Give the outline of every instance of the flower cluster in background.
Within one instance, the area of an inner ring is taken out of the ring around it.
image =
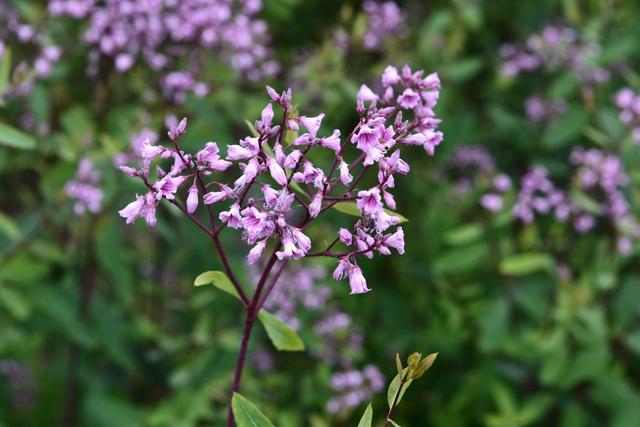
[[[152,70],[165,72],[161,82],[164,96],[181,103],[189,92],[203,97],[209,89],[206,83],[199,81],[198,77],[201,65],[213,53],[252,81],[278,72],[278,66],[269,47],[269,36],[266,22],[256,18],[262,7],[261,0],[188,0],[184,1],[142,0],[109,0],[102,2],[91,0],[49,0],[49,12],[55,16],[69,16],[76,19],[87,19],[88,25],[83,40],[91,47],[88,72],[92,75],[98,72],[101,60],[108,59],[118,71],[125,72],[140,62]]]
[[[33,374],[30,368],[24,364],[16,360],[10,359],[0,360],[0,376],[6,379],[8,394],[15,408],[26,410],[30,409],[35,404],[37,395],[34,385],[34,379]]]
[[[402,219],[384,209],[395,209],[395,201],[391,192],[395,185],[395,174],[408,174],[410,167],[400,157],[400,147],[419,145],[431,156],[442,139],[442,133],[437,130],[440,121],[433,111],[438,99],[440,83],[436,73],[424,76],[422,71],[413,72],[407,65],[400,71],[389,65],[382,75],[383,94],[377,94],[364,84],[357,95],[357,110],[360,120],[344,140],[339,129],[323,137],[320,130],[324,115],[310,116],[291,114],[291,90],[279,94],[267,87],[271,102],[263,109],[261,119],[255,122],[256,136],[243,138],[239,144],[227,146],[227,155],[223,158],[216,143],[210,142],[192,156],[179,148],[179,139],[186,129],[186,119],[172,127],[168,133],[174,147],[170,148],[145,142],[141,151],[143,162],[138,169],[121,165],[123,172],[144,182],[148,192],[121,210],[119,214],[131,223],[141,216],[149,226],[156,226],[156,207],[162,198],[177,206],[207,233],[216,235],[226,228],[239,230],[243,241],[252,246],[247,257],[250,264],[259,261],[267,245],[271,242],[278,260],[296,260],[308,256],[332,257],[338,260],[333,279],[348,279],[353,295],[370,291],[356,259],[360,257],[372,258],[375,253],[390,255],[392,249],[404,254],[404,235],[401,226],[390,232]],[[354,203],[361,216],[351,229],[341,228],[335,240],[323,249],[311,252],[312,242],[304,230],[311,221],[340,202]],[[217,216],[221,224],[212,230],[205,229],[193,215],[201,204],[209,210],[216,206],[223,206]],[[333,154],[333,162],[324,170],[313,163],[308,154],[314,148]],[[204,179],[234,167],[241,173],[232,183],[222,183],[217,179],[205,184]],[[356,189],[365,173],[377,166],[377,185],[361,190]],[[176,194],[183,184],[190,185],[184,206],[177,201]],[[154,175],[151,169],[152,162],[163,159],[172,161],[167,170],[157,166]],[[290,145],[285,146],[283,138],[286,132],[301,132]],[[274,103],[283,111],[279,125],[274,123]],[[347,251],[334,251],[333,247],[340,242]]]
[[[525,112],[530,121],[534,123],[549,122],[566,111],[567,107],[566,101],[561,99],[553,100],[548,101],[537,95],[531,95],[525,101]]]
[[[95,169],[92,161],[88,158],[84,158],[79,161],[77,172],[73,179],[66,183],[64,188],[68,197],[74,200],[74,211],[76,215],[81,215],[87,212],[94,213],[98,213],[102,207],[103,191],[98,185],[101,177],[100,172]]]
[[[336,395],[327,402],[327,410],[331,413],[336,413],[348,408],[353,408],[371,399],[377,393],[383,389],[385,384],[384,378],[379,370],[376,366],[370,364],[365,366],[362,370],[352,369],[333,374],[331,378],[331,386]]]
[[[533,167],[521,180],[518,196],[513,208],[514,215],[524,223],[532,223],[537,215],[551,214],[559,222],[571,221],[575,230],[580,233],[585,233],[596,227],[598,218],[605,219],[611,225],[617,240],[618,249],[622,254],[631,251],[633,239],[640,237],[640,225],[630,209],[629,201],[623,191],[629,181],[620,158],[613,154],[608,154],[598,149],[585,149],[577,146],[570,155],[570,162],[575,167],[573,187],[565,191],[553,182],[546,168],[539,166]]]
[[[640,94],[636,93],[630,88],[623,88],[616,94],[615,103],[619,111],[619,120],[631,129],[631,134],[634,140],[638,143],[640,143]]]
[[[362,7],[367,19],[367,27],[363,39],[363,45],[366,50],[375,50],[380,49],[386,40],[391,37],[402,36],[406,31],[406,14],[392,1],[377,2],[376,0],[365,0]]]
[[[61,51],[59,47],[49,43],[43,33],[36,27],[24,22],[16,12],[7,2],[0,2],[0,61],[9,55],[9,50],[14,47],[11,51],[12,57],[10,63],[15,65],[13,69],[13,82],[0,95],[0,99],[14,95],[25,96],[31,91],[35,79],[49,76],[55,63],[60,59]]]
[[[263,307],[282,320],[295,330],[301,330],[307,322],[318,339],[311,340],[310,355],[339,371],[331,376],[330,386],[335,395],[327,404],[327,410],[334,413],[358,406],[384,387],[384,379],[380,371],[375,365],[369,364],[360,371],[354,368],[357,358],[362,352],[363,332],[354,325],[350,316],[339,309],[336,304],[331,303],[332,288],[322,281],[326,278],[326,270],[317,266],[296,265],[286,265],[280,277],[280,284],[273,289]],[[252,358],[254,368],[260,372],[268,372],[274,368],[273,357],[267,349],[261,349]],[[251,265],[250,271],[255,279],[259,278],[259,271]],[[306,320],[300,319],[301,314]]]
[[[609,71],[602,67],[592,66],[593,59],[599,55],[601,49],[596,43],[588,42],[581,39],[574,29],[567,27],[547,25],[537,34],[531,35],[523,46],[508,43],[501,46],[500,54],[504,62],[501,69],[502,74],[509,77],[516,76],[522,72],[531,71],[544,67],[552,69],[565,69],[573,72],[586,84],[592,85],[604,82],[609,79]]]
[[[478,189],[484,193],[479,202],[482,207],[492,212],[499,212],[503,206],[503,195],[511,189],[512,183],[508,175],[501,173],[497,173],[494,159],[483,146],[462,144],[457,146],[446,166],[447,178],[455,180],[455,192],[458,197],[464,197],[475,189]]]

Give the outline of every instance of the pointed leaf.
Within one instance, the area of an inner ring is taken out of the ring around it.
[[[406,367],[402,372],[402,374],[396,375],[390,384],[387,393],[387,398],[389,407],[391,408],[393,404],[396,394],[398,391],[403,376],[405,376],[407,371]],[[402,390],[400,390],[396,405],[400,402],[404,394],[413,380],[409,379],[403,384]]]
[[[371,403],[369,403],[362,416],[359,422],[357,427],[371,427],[372,423],[372,407]]]
[[[297,334],[285,323],[274,315],[263,310],[258,313],[258,317],[262,323],[270,339],[276,348],[281,351],[304,351],[305,347],[303,342]]]
[[[390,419],[388,421],[395,427],[402,427],[399,424],[394,421]]]
[[[208,271],[203,273],[202,273],[196,278],[194,282],[194,286],[200,286],[210,284],[221,290],[230,294],[239,299],[240,298],[235,288],[230,280],[225,273],[218,271]]]
[[[0,145],[6,146],[19,149],[32,149],[36,147],[36,142],[34,138],[27,134],[4,123],[0,123]]]
[[[529,253],[524,253],[512,255],[502,260],[499,265],[499,269],[502,274],[509,275],[525,275],[540,271],[552,271],[554,264],[553,258],[546,253],[534,252],[527,252]]]
[[[232,400],[232,409],[235,420],[238,427],[274,427],[267,417],[252,403],[240,394],[234,393]]]

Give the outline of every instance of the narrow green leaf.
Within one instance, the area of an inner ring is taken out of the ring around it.
[[[445,239],[449,244],[458,246],[459,245],[463,245],[477,241],[483,234],[483,228],[481,224],[475,223],[470,224],[466,224],[456,228],[445,235]]]
[[[334,205],[333,204],[333,208],[343,213],[354,216],[358,217],[362,216],[360,211],[357,207],[356,202],[345,201],[343,202],[339,202]],[[400,219],[399,223],[403,223],[410,221],[408,219],[400,214],[385,208],[385,212],[391,216],[396,217]]]
[[[389,407],[391,408],[393,404],[396,394],[398,391],[403,376],[406,375],[407,369],[406,367],[401,374],[396,375],[390,384],[387,391],[387,398]],[[396,405],[400,402],[404,394],[413,380],[409,379],[403,384],[402,390],[400,390]]]
[[[230,280],[225,273],[218,271],[208,271],[203,273],[202,273],[196,278],[194,282],[194,286],[200,286],[210,284],[221,290],[230,294],[239,299],[240,298],[235,288]]]
[[[499,269],[502,274],[509,275],[525,275],[540,271],[549,271],[553,268],[554,264],[552,257],[545,253],[530,252],[510,256],[502,260],[499,265]]]
[[[394,421],[390,419],[388,421],[395,427],[402,427],[399,424]]]
[[[36,147],[36,142],[34,138],[27,134],[4,123],[0,123],[0,145],[4,145],[10,147],[20,149],[32,149]]]
[[[31,308],[29,302],[20,294],[4,285],[0,284],[0,304],[15,318],[19,320],[24,320],[29,316]]]
[[[256,130],[254,126],[248,119],[244,119],[245,123],[249,129],[253,137],[258,137],[259,135],[258,131]]]
[[[369,403],[362,416],[359,422],[357,427],[371,427],[372,423],[372,407],[371,403]]]
[[[10,78],[11,62],[11,53],[10,49],[6,48],[3,54],[0,58],[0,104],[3,95],[8,87]]]
[[[281,351],[304,351],[305,347],[303,342],[297,334],[289,326],[274,315],[263,310],[258,313],[258,317],[263,325],[270,339],[276,348]]]
[[[234,393],[232,400],[232,409],[235,420],[238,427],[274,427],[267,417],[252,403],[244,397],[238,393]]]

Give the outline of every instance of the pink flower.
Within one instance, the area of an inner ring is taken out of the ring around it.
[[[359,130],[359,132],[352,137],[352,141],[357,143],[357,148],[365,153],[366,157],[363,163],[365,166],[372,164],[382,158],[384,155],[385,150],[379,142],[382,136],[382,130],[379,126],[371,127],[368,125],[362,125]]]
[[[188,195],[186,203],[188,213],[191,214],[197,209],[198,203],[198,189],[195,180],[194,181],[188,192]]]
[[[320,127],[323,119],[325,115],[322,113],[317,116],[311,117],[301,116],[299,119],[301,124],[308,130],[311,136],[315,138]]]
[[[275,225],[270,218],[268,213],[261,211],[254,207],[247,207],[242,212],[242,227],[245,231],[246,235],[246,239],[248,243],[252,243],[259,239],[260,239],[270,236],[275,231]]]
[[[358,100],[364,103],[365,102],[369,102],[378,100],[379,98],[367,85],[363,84],[360,88],[357,95]]]
[[[397,231],[390,235],[385,236],[384,240],[384,244],[397,250],[399,254],[404,254],[405,250],[404,247],[404,235],[402,227],[398,227]]]
[[[340,138],[340,131],[335,129],[331,136],[323,138],[319,140],[319,144],[324,147],[333,150],[337,154],[339,154],[341,149]]]
[[[247,256],[247,260],[249,264],[254,264],[261,256],[264,249],[266,245],[266,239],[257,243],[249,252]]]
[[[418,106],[418,104],[420,97],[417,93],[410,88],[407,88],[398,98],[398,102],[400,106],[406,109],[413,109]]]
[[[154,190],[156,190],[156,199],[159,200],[163,197],[169,200],[173,200],[175,197],[175,193],[180,185],[186,179],[183,176],[173,177],[170,175],[165,175],[160,181],[156,182],[153,186]]]
[[[239,206],[237,203],[233,203],[228,211],[224,211],[219,214],[219,218],[222,222],[227,224],[228,227],[236,229],[241,228],[242,223],[242,219],[239,212]]]
[[[384,87],[388,87],[400,83],[401,78],[396,67],[391,66],[387,66],[384,71],[382,77],[382,83]]]
[[[480,201],[481,206],[488,210],[492,212],[498,212],[502,209],[503,203],[502,197],[499,195],[491,193],[483,195]]]
[[[145,203],[145,197],[137,195],[136,200],[130,203],[118,212],[120,216],[126,219],[126,224],[130,224],[134,222],[140,215],[142,209]]]
[[[339,166],[340,181],[345,185],[347,185],[352,182],[353,178],[353,177],[350,173],[348,164],[342,160],[341,159]]]
[[[367,287],[367,283],[362,273],[362,271],[357,264],[353,264],[350,269],[349,273],[349,283],[351,290],[351,294],[361,294],[369,292],[371,290]]]
[[[342,243],[348,246],[352,245],[352,236],[351,232],[344,228],[340,228],[339,233],[339,238]]]
[[[149,227],[155,227],[156,223],[156,202],[153,193],[149,192],[144,196],[137,195],[135,201],[128,204],[126,207],[119,211],[120,216],[126,219],[126,223],[129,224],[133,223],[139,217],[143,217]]]
[[[231,162],[222,159],[219,155],[219,149],[216,143],[208,142],[205,146],[205,148],[201,150],[196,153],[196,157],[198,164],[211,170],[216,171],[223,171],[231,166]]]
[[[171,127],[168,132],[168,135],[171,140],[174,141],[176,140],[185,132],[187,124],[187,119],[185,116],[175,127]]]
[[[274,158],[269,158],[267,162],[271,177],[280,185],[283,186],[287,186],[287,178],[285,173],[283,169],[277,162]]]
[[[324,192],[320,191],[314,195],[314,196],[308,207],[309,211],[309,215],[313,218],[317,217],[320,212],[323,198],[322,199],[323,193]]]
[[[374,215],[378,214],[383,208],[381,200],[380,190],[376,187],[369,190],[358,191],[357,207],[363,214]]]

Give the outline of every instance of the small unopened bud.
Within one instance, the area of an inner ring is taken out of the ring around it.
[[[410,371],[414,370],[418,365],[421,359],[421,354],[422,353],[414,352],[407,359],[407,363]]]
[[[411,373],[411,378],[416,379],[420,378],[434,363],[437,357],[438,353],[432,353],[419,362],[418,366]]]

